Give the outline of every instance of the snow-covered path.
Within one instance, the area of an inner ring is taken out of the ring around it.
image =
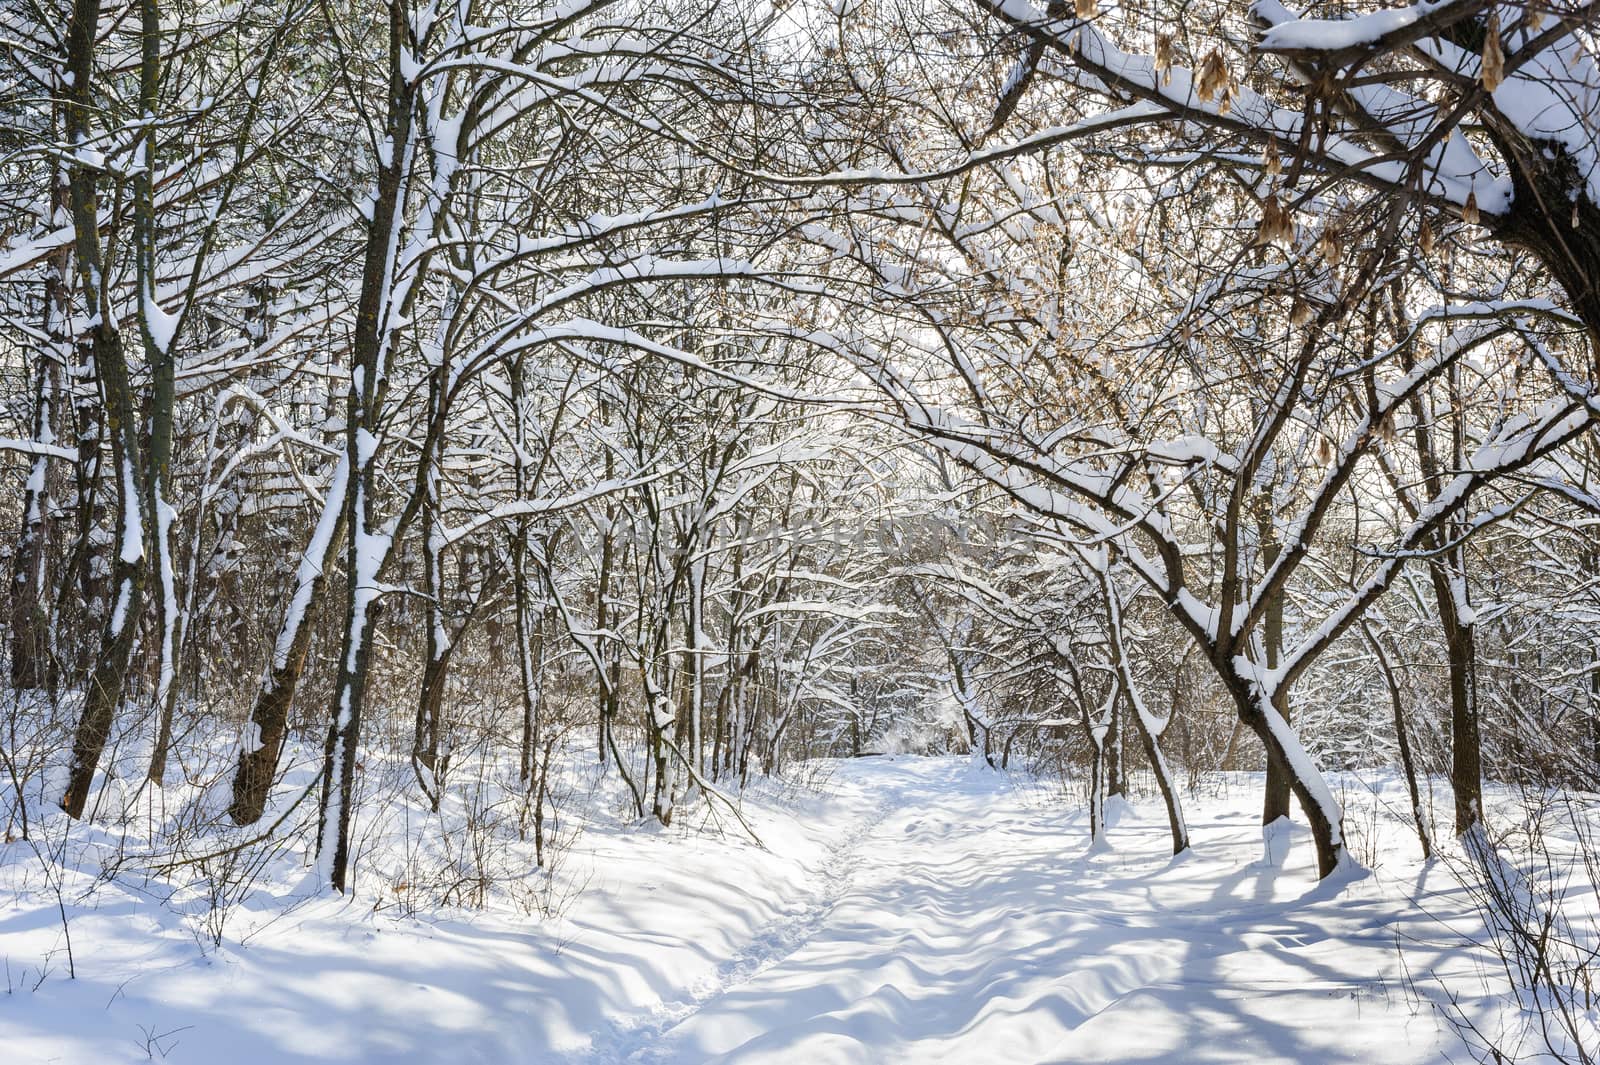
[[[1482,965],[1441,922],[1470,912],[1444,869],[1418,866],[1398,825],[1383,830],[1379,872],[1336,893],[1313,883],[1303,839],[1286,871],[1261,867],[1253,785],[1190,800],[1196,855],[1174,863],[1159,808],[1122,812],[1110,851],[1086,855],[1083,817],[1033,786],[955,759],[898,758],[835,763],[822,795],[746,804],[768,848],[706,834],[595,831],[580,838],[569,868],[586,889],[565,919],[545,924],[503,913],[393,919],[366,898],[314,901],[262,927],[246,943],[201,951],[181,920],[147,899],[109,889],[71,920],[80,978],[67,981],[60,962],[35,991],[28,988],[59,930],[52,905],[25,899],[0,912],[0,948],[17,986],[0,1000],[0,1040],[9,1061],[92,1063],[155,1060],[202,1063],[475,1062],[582,1065],[1072,1062],[1434,1062],[1462,1054],[1439,1011],[1414,996],[1395,944],[1423,993],[1438,997],[1437,975],[1480,996]],[[265,920],[285,899],[267,894],[249,904]]]
[[[799,944],[789,941],[753,971],[742,971],[626,1055],[601,1058],[655,1063],[1184,1061],[1389,1062],[1438,1060],[1449,1043],[1433,1010],[1409,998],[1395,949],[1401,907],[1384,899],[1380,880],[1354,885],[1336,899],[1318,899],[1308,872],[1276,872],[1248,864],[1261,845],[1253,817],[1213,815],[1199,826],[1204,856],[1176,863],[1163,856],[1165,822],[1125,815],[1115,832],[1120,851],[1085,858],[1081,830],[1059,811],[1032,807],[1000,777],[954,761],[902,760],[849,766],[846,777],[884,802],[849,843],[826,910]],[[1439,940],[1441,928],[1426,918],[1404,931]]]

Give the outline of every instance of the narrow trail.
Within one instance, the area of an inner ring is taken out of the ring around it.
[[[688,1000],[662,1004],[647,1023],[620,1028],[585,1060],[593,1062],[649,1063],[663,1060],[661,1047],[680,1026],[713,1003],[779,965],[819,935],[833,910],[848,890],[862,859],[863,849],[890,813],[907,799],[904,787],[887,789],[852,826],[851,830],[830,847],[830,852],[800,909],[766,925],[741,952],[719,965],[713,978],[696,986]]]
[[[1201,853],[1175,862],[1162,851],[1165,826],[1154,811],[1130,812],[1113,835],[1114,850],[1087,857],[1078,814],[1030,802],[1003,777],[953,760],[908,759],[840,766],[842,785],[877,801],[850,820],[801,910],[769,926],[707,984],[588,1058],[597,1065],[732,1065],[1138,1061],[1396,1062],[1441,1060],[1451,1035],[1436,1012],[1415,1002],[1393,949],[1397,933],[1417,938],[1425,964],[1451,961],[1429,920],[1412,916],[1372,878],[1336,894],[1317,887],[1308,869],[1271,870],[1254,864],[1261,837],[1248,810],[1206,809],[1198,819]]]

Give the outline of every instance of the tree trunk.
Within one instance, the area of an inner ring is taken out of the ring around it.
[[[49,456],[40,454],[33,456],[24,493],[21,528],[14,560],[12,579],[10,681],[15,690],[47,687],[50,675],[50,656],[48,594],[48,570],[50,519]],[[41,355],[35,368],[32,439],[42,445],[54,445],[57,440],[55,406],[60,389],[59,365],[49,355]],[[59,257],[53,257],[46,284],[47,333],[53,333],[61,309],[56,301],[63,288],[58,275]]]
[[[349,465],[347,456],[340,458],[324,500],[321,517],[299,564],[294,592],[278,632],[272,660],[257,691],[249,729],[241,751],[233,785],[229,816],[239,826],[256,822],[264,812],[287,731],[288,716],[305,664],[314,628],[313,621],[321,605],[327,575],[337,559],[346,522],[346,500]]]
[[[1462,623],[1453,611],[1447,616],[1441,608],[1441,616],[1447,618],[1446,643],[1450,675],[1452,756],[1451,779],[1454,796],[1454,827],[1457,835],[1466,834],[1483,821],[1481,743],[1476,688],[1474,626]]]
[[[141,518],[146,475],[122,339],[112,316],[112,306],[103,288],[106,282],[100,239],[96,172],[83,162],[75,162],[70,173],[69,196],[80,285],[88,321],[94,322],[88,340],[90,357],[99,385],[111,450],[113,476],[117,487],[116,543],[111,570],[112,604],[107,616],[74,739],[67,786],[60,805],[71,817],[81,817],[98,763],[109,735],[114,713],[121,700],[142,611],[145,575],[145,532]],[[67,34],[67,70],[72,80],[66,109],[68,140],[83,144],[91,139],[91,117],[96,109],[93,97],[93,52],[101,9],[98,0],[75,0]]]
[[[1364,619],[1360,624],[1364,636],[1373,650],[1389,692],[1398,750],[1407,784],[1414,822],[1424,860],[1432,857],[1432,846],[1420,792],[1413,754],[1406,727],[1402,695],[1391,664],[1379,641],[1368,623]]]
[[[406,202],[405,187],[412,156],[412,116],[415,88],[404,69],[410,31],[406,6],[392,3],[389,8],[388,112],[386,126],[389,149],[378,170],[353,340],[351,382],[346,401],[346,459],[350,473],[344,502],[349,535],[345,561],[348,586],[344,632],[324,754],[317,857],[319,878],[341,894],[349,888],[350,831],[357,761],[379,576],[393,541],[372,527],[378,443],[392,340],[389,334],[391,261]]]
[[[1106,718],[1106,730],[1103,742],[1103,754],[1106,798],[1126,799],[1126,789],[1120,721],[1120,699],[1113,702]]]
[[[443,698],[447,679],[450,653],[447,645],[425,663],[419,694],[412,754],[415,763],[428,771],[429,779],[422,782],[432,811],[438,812],[444,787],[444,780],[448,766],[448,754],[441,754]],[[419,768],[418,779],[424,780]]]
[[[163,782],[172,733],[177,694],[179,610],[169,524],[176,515],[166,499],[170,478],[175,392],[175,360],[172,349],[176,338],[156,300],[156,225],[153,176],[157,165],[155,125],[152,121],[142,133],[144,163],[134,175],[136,278],[139,290],[138,314],[142,344],[152,380],[148,408],[149,456],[144,505],[152,568],[157,584],[155,603],[159,638],[155,703],[159,723],[146,777],[158,786]],[[161,19],[157,0],[140,0],[141,29],[140,112],[153,119],[157,111],[160,76]]]
[[[1428,567],[1446,650],[1451,706],[1451,782],[1454,793],[1454,830],[1458,836],[1469,832],[1483,821],[1481,747],[1476,687],[1475,638],[1471,619],[1463,616],[1462,611],[1471,607],[1463,601],[1466,595],[1463,553],[1458,546],[1429,562]]]
[[[117,483],[118,545],[112,564],[112,606],[101,635],[100,645],[74,738],[67,786],[60,805],[73,818],[82,817],[95,771],[108,738],[115,711],[121,701],[142,609],[145,574],[143,539],[140,517],[142,471],[132,424],[135,420],[120,337],[114,327],[102,324],[93,331],[94,360],[106,400],[107,424],[112,441],[112,461]]]
[[[345,505],[350,534],[346,551],[347,594],[343,639],[324,754],[318,838],[317,861],[321,882],[342,893],[349,888],[350,828],[364,699],[378,592],[377,581],[388,550],[387,539],[372,530],[372,503],[376,459],[362,409],[366,404],[357,387],[352,387],[349,403],[347,458],[352,469]]]
[[[542,613],[538,631],[538,651],[534,651],[534,636],[530,632],[530,580],[527,567],[529,519],[524,515],[518,517],[513,532],[511,546],[514,622],[522,718],[519,757],[519,781],[539,793],[543,781],[536,784],[534,779],[539,767],[539,712],[542,703],[544,618]],[[514,443],[514,483],[518,498],[526,498],[527,489],[527,415],[523,399],[525,360],[520,355],[507,363]],[[542,854],[542,810],[536,810],[536,854]]]
[[[1102,842],[1105,832],[1106,767],[1105,748],[1105,735],[1094,720],[1086,703],[1081,706],[1083,728],[1090,748],[1091,763],[1089,800],[1091,847]]]
[[[1287,722],[1283,720],[1270,702],[1263,704],[1255,689],[1255,682],[1234,672],[1230,663],[1225,676],[1241,722],[1255,733],[1267,752],[1268,763],[1286,778],[1308,821],[1316,849],[1319,878],[1331,875],[1344,861],[1347,853],[1342,830],[1342,812],[1323,778],[1314,766]]]
[[[1291,780],[1270,757],[1267,764],[1263,799],[1262,822],[1264,826],[1291,817]],[[1269,602],[1262,620],[1263,648],[1268,669],[1277,669],[1282,651],[1284,636],[1284,606],[1282,594],[1277,594]],[[1263,569],[1271,569],[1281,550],[1269,520],[1262,521]],[[1281,686],[1274,694],[1274,707],[1285,723],[1290,723],[1288,686]]]
[[[529,631],[530,606],[526,570],[526,521],[519,520],[512,547],[515,624],[522,715],[519,766],[519,781],[531,783],[537,767],[540,728],[539,711],[542,700],[543,642],[546,626],[542,615],[536,634]]]
[[[664,826],[670,825],[673,814],[675,783],[671,753],[667,740],[667,731],[680,715],[671,711],[671,684],[669,664],[666,685],[659,685],[647,668],[644,680],[650,763],[653,773],[651,813]],[[663,638],[660,642],[664,647],[669,641]]]
[[[443,461],[444,376],[448,371],[448,362],[444,362],[429,378],[429,427],[423,446],[427,454],[420,481],[425,607],[425,660],[415,717],[412,751],[413,766],[433,811],[437,813],[442,798],[444,769],[440,754],[444,692],[452,643],[445,629],[444,604],[445,595],[444,529],[441,518],[440,478]]]
[[[1110,572],[1111,558],[1108,554],[1106,566],[1091,566],[1099,580],[1107,611],[1108,643],[1119,686],[1126,701],[1139,736],[1146,759],[1155,776],[1169,820],[1174,855],[1180,854],[1190,846],[1187,827],[1177,789],[1159,743],[1161,737],[1177,713],[1176,699],[1165,718],[1158,721],[1149,711],[1135,679],[1125,638],[1121,598]]]
[[[54,614],[56,626],[55,653],[74,682],[88,675],[91,668],[92,643],[83,636],[105,619],[106,580],[111,566],[107,557],[103,566],[96,564],[105,554],[105,545],[97,542],[95,534],[101,506],[105,421],[93,359],[92,344],[80,341],[75,347],[75,364],[65,376],[71,405],[72,425],[77,456],[74,464],[72,509],[75,517],[73,542],[58,582]],[[60,628],[60,619],[70,617],[72,622],[63,638]]]
[[[680,737],[680,748],[697,776],[703,771],[702,707],[704,695],[704,673],[700,647],[703,625],[704,597],[704,562],[691,561],[684,663],[687,681],[686,715],[682,719],[684,730]]]
[[[596,595],[596,647],[602,672],[606,668],[608,639],[605,635],[609,617],[608,602],[615,553],[613,529],[615,510],[607,507],[607,527],[602,536]],[[618,708],[615,685],[606,683],[606,676],[600,679],[597,711],[598,715],[596,737],[598,762],[604,766],[607,756],[607,746],[611,737],[612,723]],[[606,461],[607,478],[612,477],[613,461],[608,450]]]
[[[1126,689],[1132,706],[1132,714],[1145,756],[1155,776],[1168,818],[1174,855],[1183,853],[1190,845],[1186,824],[1176,786],[1169,767],[1159,746],[1159,737],[1148,727],[1144,713],[1137,703],[1138,696],[1130,689]]]

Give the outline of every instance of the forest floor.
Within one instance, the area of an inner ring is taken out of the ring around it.
[[[951,759],[896,757],[813,765],[811,784],[747,797],[744,808],[764,847],[686,814],[672,830],[589,829],[571,845],[562,876],[577,893],[561,916],[542,919],[497,909],[400,912],[378,884],[359,885],[353,898],[298,898],[295,883],[267,884],[237,904],[217,944],[203,925],[112,879],[91,894],[64,873],[61,906],[45,880],[0,897],[0,1058],[9,1063],[163,1061],[199,1063],[422,1062],[590,1065],[724,1062],[769,1063],[1319,1062],[1400,1063],[1471,1060],[1451,1020],[1454,1010],[1495,1031],[1498,962],[1469,942],[1480,921],[1447,862],[1420,863],[1415,842],[1378,796],[1350,797],[1352,833],[1371,873],[1334,885],[1314,882],[1309,841],[1299,829],[1285,867],[1262,865],[1257,779],[1227,778],[1187,800],[1195,852],[1174,861],[1159,803],[1116,809],[1109,847],[1087,849],[1084,815],[1046,786]],[[74,979],[67,973],[62,916],[72,937]],[[30,862],[14,842],[0,867]]]

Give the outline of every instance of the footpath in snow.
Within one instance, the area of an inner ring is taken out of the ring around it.
[[[486,913],[396,919],[373,907],[374,884],[350,901],[319,898],[269,922],[288,897],[264,892],[247,903],[258,922],[247,942],[202,950],[180,917],[115,885],[101,888],[92,909],[69,912],[78,979],[66,978],[55,900],[22,896],[0,909],[0,951],[13,984],[0,1003],[0,1061],[111,1063],[495,1062],[508,1065],[929,1063],[1164,1062],[1434,1062],[1465,1057],[1448,1021],[1431,1003],[1450,985],[1471,1014],[1482,1000],[1489,963],[1463,945],[1472,910],[1446,869],[1416,862],[1398,825],[1374,875],[1334,892],[1313,883],[1309,846],[1299,837],[1288,869],[1262,867],[1253,788],[1189,800],[1196,854],[1173,861],[1159,807],[1122,813],[1108,851],[1088,855],[1082,813],[1048,799],[1039,787],[953,759],[898,758],[832,763],[819,795],[746,806],[767,849],[721,835],[639,831],[582,835],[567,868],[585,888],[565,917],[550,922]],[[34,989],[45,956],[56,959]]]

